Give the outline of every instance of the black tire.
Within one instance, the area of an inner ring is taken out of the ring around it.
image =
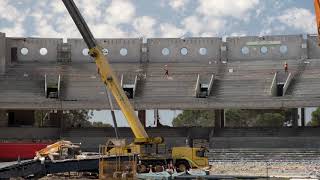
[[[153,168],[155,173],[156,172],[163,172],[164,170],[164,163],[160,161],[158,161],[154,164]]]
[[[148,173],[149,171],[149,165],[147,163],[143,162],[137,166],[137,172],[140,173]]]
[[[184,160],[180,160],[178,161],[177,161],[175,165],[176,167],[177,172],[185,172],[185,171],[190,169],[190,165],[188,161]]]

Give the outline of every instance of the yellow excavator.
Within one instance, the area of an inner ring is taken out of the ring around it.
[[[205,155],[206,148],[199,147],[201,148],[183,147],[174,147],[169,150],[164,150],[165,145],[162,137],[149,137],[142,124],[138,118],[128,98],[120,84],[109,63],[106,56],[103,54],[102,49],[97,43],[84,19],[75,4],[73,0],[62,0],[64,4],[82,36],[89,49],[89,54],[95,61],[101,80],[113,95],[117,103],[129,124],[135,137],[133,142],[128,144],[119,142],[121,140],[114,140],[111,142],[112,146],[104,147],[102,154],[107,155],[139,155],[140,161],[138,171],[141,172],[147,172],[149,167],[154,167],[165,166],[170,164],[176,166],[178,171],[184,171],[190,168],[208,167],[208,159]]]

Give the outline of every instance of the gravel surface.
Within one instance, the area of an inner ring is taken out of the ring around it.
[[[313,162],[309,161],[307,162],[218,162],[212,163],[211,173],[219,175],[233,175],[256,176],[261,176],[282,177],[289,177],[296,178],[300,177],[309,178],[320,178],[320,161],[315,161]]]

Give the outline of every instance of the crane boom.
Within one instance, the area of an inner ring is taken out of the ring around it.
[[[320,47],[320,4],[319,0],[314,0],[314,4],[316,19],[317,26],[318,38],[318,44]]]
[[[89,49],[89,53],[95,60],[96,65],[100,76],[102,81],[107,87],[111,92],[115,98],[128,123],[131,128],[136,139],[141,142],[145,141],[149,141],[149,137],[142,124],[138,118],[127,96],[124,91],[120,85],[116,76],[112,70],[107,57],[103,53],[101,49],[98,45],[87,24],[81,14],[79,10],[76,6],[73,0],[62,0],[69,13],[81,34]]]

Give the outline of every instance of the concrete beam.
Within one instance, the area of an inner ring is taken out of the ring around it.
[[[236,61],[237,60],[255,60],[259,59],[260,60],[273,59],[273,60],[277,59],[281,60],[292,59],[301,59],[303,39],[301,35],[281,35],[279,36],[266,36],[260,37],[256,36],[240,37],[233,37],[227,38],[228,54],[228,60]]]
[[[110,62],[122,62],[139,63],[141,58],[141,53],[142,39],[136,38],[132,38],[130,39],[97,39],[98,44],[103,48],[104,53],[107,57]],[[68,39],[68,43],[71,44],[71,52],[72,62],[93,62],[93,59],[85,52],[89,52],[85,43],[82,39]]]
[[[178,38],[153,38],[148,40],[149,62],[164,62],[162,63],[171,62],[199,62],[220,61],[220,49],[222,42],[222,38],[186,38],[182,39]]]
[[[6,38],[4,33],[0,33],[0,75],[4,74],[6,70]]]
[[[57,60],[57,50],[58,44],[60,44],[64,41],[60,38],[7,38],[7,46],[8,52],[13,48],[17,48],[17,61],[20,62],[37,62],[41,63],[46,62],[56,62]],[[7,58],[10,58],[9,62],[11,62],[11,53],[8,53],[7,54]]]

